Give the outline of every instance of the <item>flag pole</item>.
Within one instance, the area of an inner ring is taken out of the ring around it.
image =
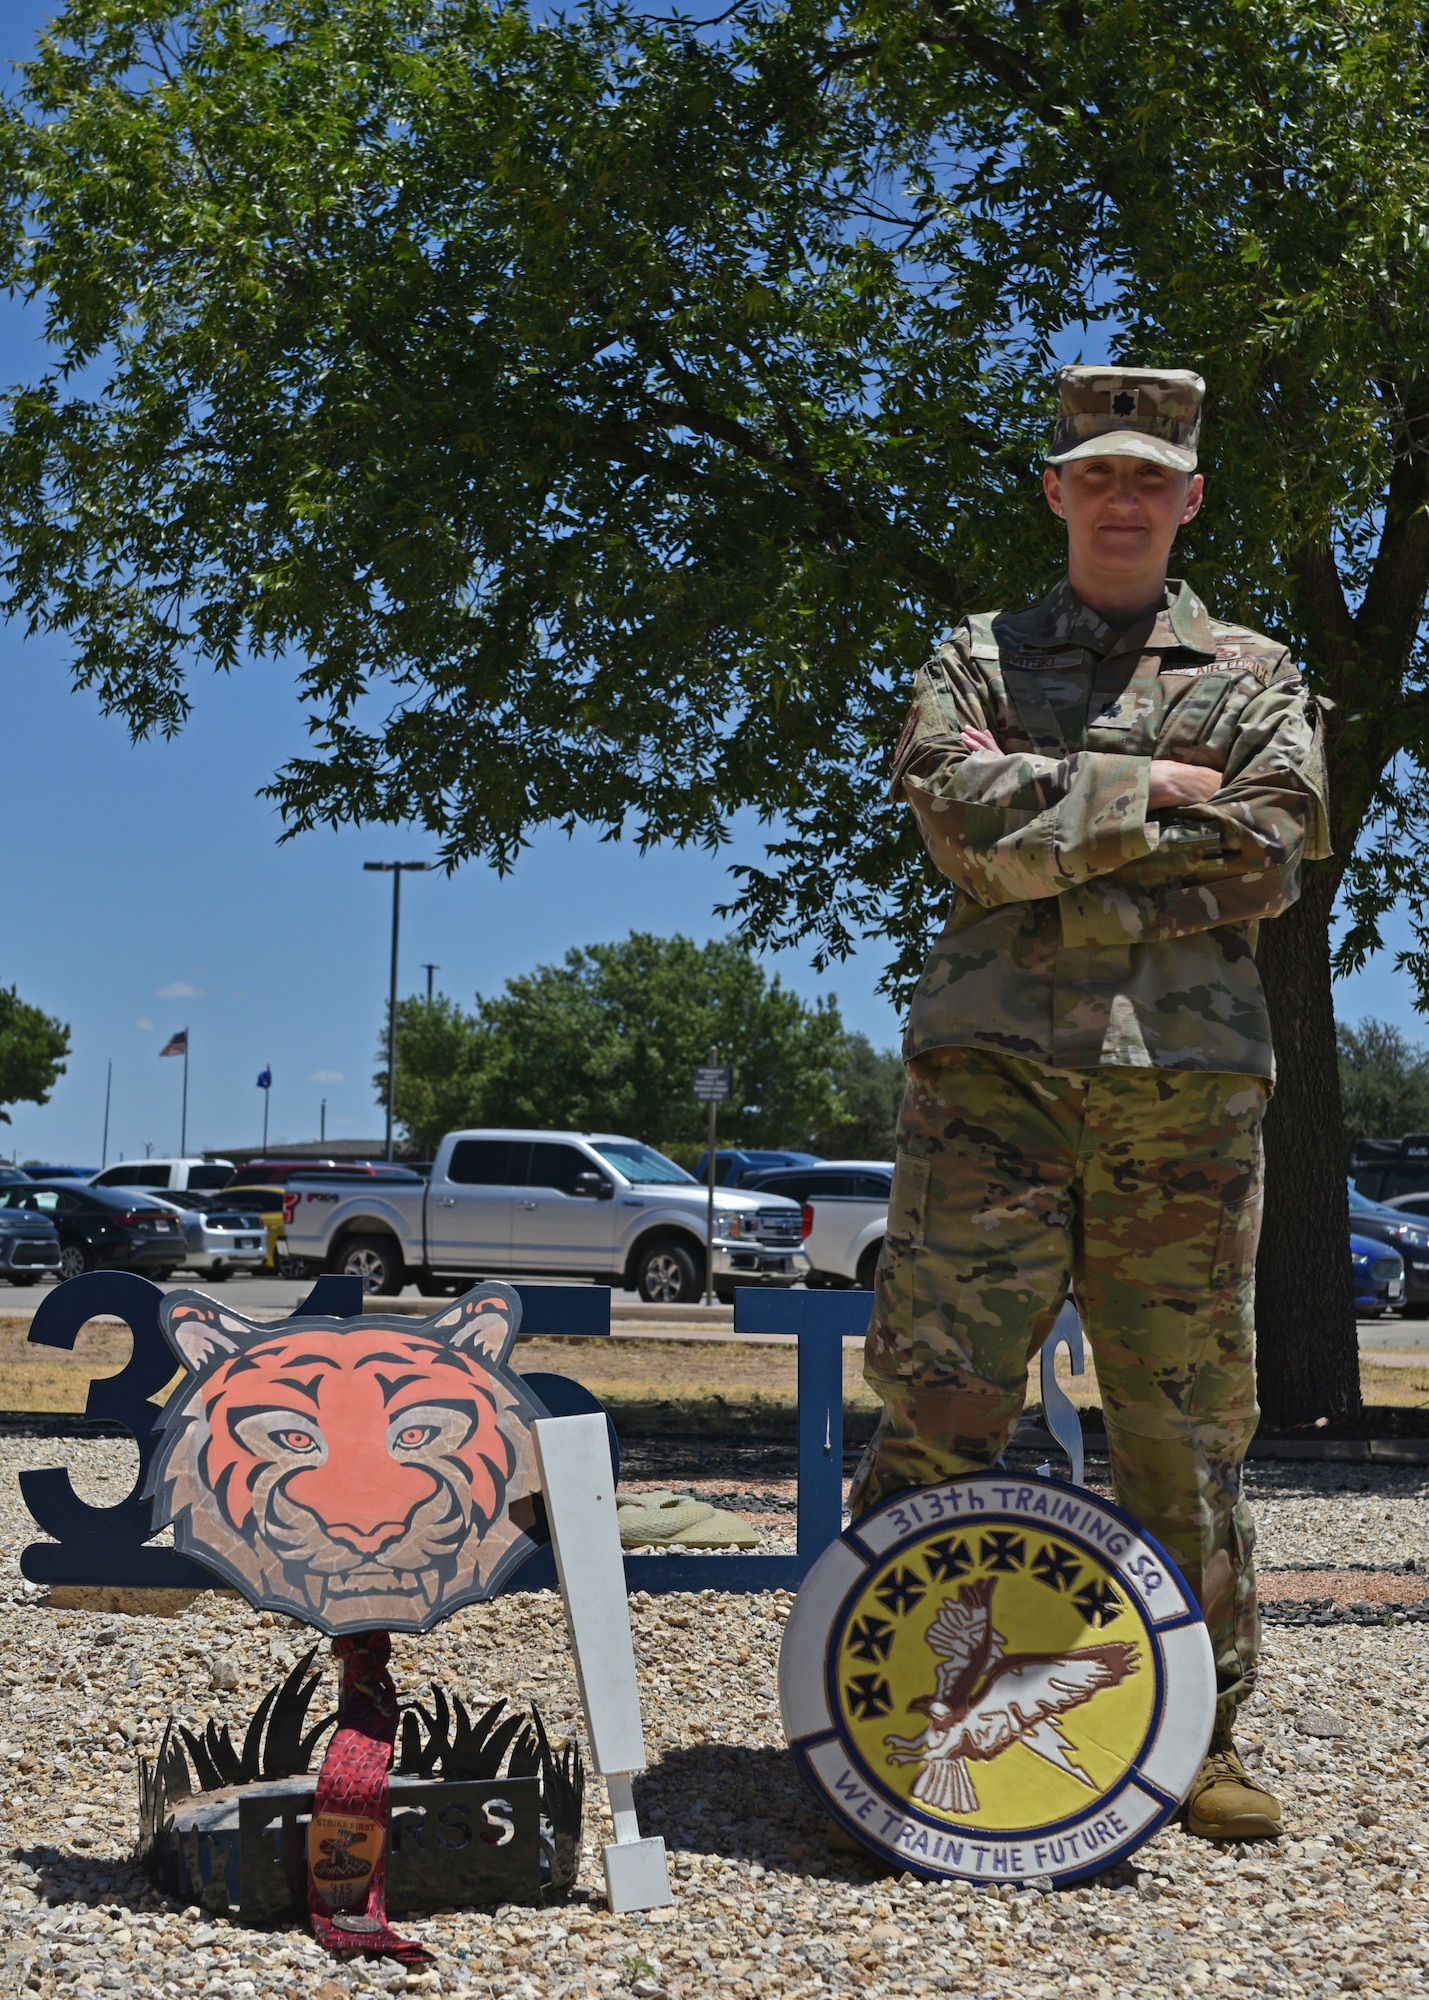
[[[102,1150],[101,1168],[107,1166],[107,1151],[109,1132],[112,1083],[112,1059],[108,1060]]]
[[[263,1148],[266,1157],[268,1147],[269,1111],[271,1084],[271,1063],[265,1066],[265,1073],[269,1078],[269,1083],[264,1090]]]
[[[184,1033],[184,1062],[182,1096],[180,1158],[187,1158],[186,1132],[187,1128],[187,1098],[189,1051],[189,1029],[186,1025]]]

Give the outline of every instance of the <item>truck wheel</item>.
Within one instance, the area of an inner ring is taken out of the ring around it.
[[[208,1275],[210,1279],[221,1282],[232,1276],[232,1267],[221,1261],[211,1266]]]
[[[856,1277],[856,1289],[870,1291],[874,1289],[878,1261],[882,1247],[881,1242],[868,1247],[859,1260]]]
[[[360,1236],[349,1239],[339,1252],[333,1267],[338,1274],[357,1275],[362,1279],[364,1293],[369,1294],[393,1295],[401,1292],[406,1280],[403,1260],[393,1239],[381,1236]]]
[[[700,1281],[693,1256],[681,1243],[666,1239],[652,1244],[641,1251],[636,1261],[635,1276],[636,1289],[643,1300],[651,1303],[676,1304],[696,1303],[700,1295]]]

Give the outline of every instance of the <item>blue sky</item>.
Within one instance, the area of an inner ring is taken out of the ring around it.
[[[74,1044],[67,1071],[47,1107],[13,1106],[0,1151],[99,1164],[107,1062],[114,1062],[109,1158],[178,1150],[181,1064],[157,1055],[174,1029],[191,1028],[189,1146],[256,1145],[262,1131],[261,1067],[272,1064],[271,1138],[315,1139],[325,1098],[328,1136],[378,1135],[382,1118],[371,1084],[387,984],[391,880],[363,873],[365,859],[428,859],[434,846],[419,829],[309,834],[280,847],[276,813],[254,794],[305,739],[290,670],[269,661],[196,683],[195,717],[179,741],[132,746],[121,723],[101,717],[92,696],[70,692],[62,643],[27,639],[14,627],[0,632],[0,694],[5,724],[4,818],[12,834],[4,882],[0,982],[68,1022]],[[708,937],[722,932],[712,906],[729,895],[728,863],[759,855],[758,830],[749,824],[722,857],[669,851],[648,856],[582,836],[544,835],[504,883],[480,866],[405,881],[400,989],[418,991],[432,960],[438,987],[463,1001],[575,946],[616,938],[635,928]],[[886,1047],[898,1038],[895,1013],[874,991],[883,955],[870,947],[823,978],[795,953],[769,962],[801,994],[835,993],[846,1021]],[[1409,983],[1385,955],[1338,994],[1345,1019],[1372,1013],[1419,1034]],[[0,299],[0,381],[30,378],[40,368],[36,321]],[[21,58],[47,8],[12,0],[0,55]]]

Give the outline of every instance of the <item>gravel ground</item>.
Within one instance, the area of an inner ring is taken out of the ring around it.
[[[155,1742],[165,1714],[241,1719],[308,1642],[300,1627],[209,1597],[170,1621],[56,1612],[17,1579],[16,1557],[29,1526],[9,1471],[65,1459],[89,1498],[116,1500],[128,1486],[123,1443],[0,1441],[0,1687],[0,1757],[11,1772],[0,1874],[0,1931],[9,1994],[192,1994],[204,2000],[344,2000],[350,1992],[469,1991],[483,2000],[571,1995],[654,1996],[963,1993],[978,1996],[1090,1996],[1412,1994],[1429,1988],[1429,1844],[1424,1749],[1429,1746],[1429,1627],[1269,1628],[1263,1690],[1246,1713],[1241,1740],[1285,1800],[1290,1838],[1226,1853],[1167,1830],[1114,1875],[1066,1892],[926,1888],[826,1851],[823,1821],[783,1753],[773,1682],[787,1595],[637,1598],[632,1606],[652,1768],[637,1789],[644,1828],[670,1843],[676,1906],[645,1918],[611,1918],[599,1895],[600,1810],[589,1810],[581,1895],[563,1907],[405,1920],[439,1954],[437,1970],[413,1980],[388,1965],[338,1965],[297,1930],[255,1933],[172,1906],[135,1879],[125,1860],[135,1832],[133,1750]],[[1424,1547],[1423,1475],[1259,1466],[1263,1552],[1269,1560],[1386,1565]],[[396,1640],[394,1670],[404,1693],[435,1676],[464,1694],[535,1699],[558,1732],[577,1729],[577,1694],[557,1599],[537,1594],[463,1612],[432,1636]]]

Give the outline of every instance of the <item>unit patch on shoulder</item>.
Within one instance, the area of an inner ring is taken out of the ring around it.
[[[1132,1852],[1178,1810],[1204,1758],[1215,1716],[1215,1679],[1209,1640],[1198,1608],[1170,1557],[1125,1512],[1078,1487],[993,1473],[899,1495],[848,1529],[811,1569],[789,1619],[780,1659],[780,1694],[785,1730],[803,1773],[830,1814],[878,1856],[931,1878],[1070,1881],[1101,1871]]]

